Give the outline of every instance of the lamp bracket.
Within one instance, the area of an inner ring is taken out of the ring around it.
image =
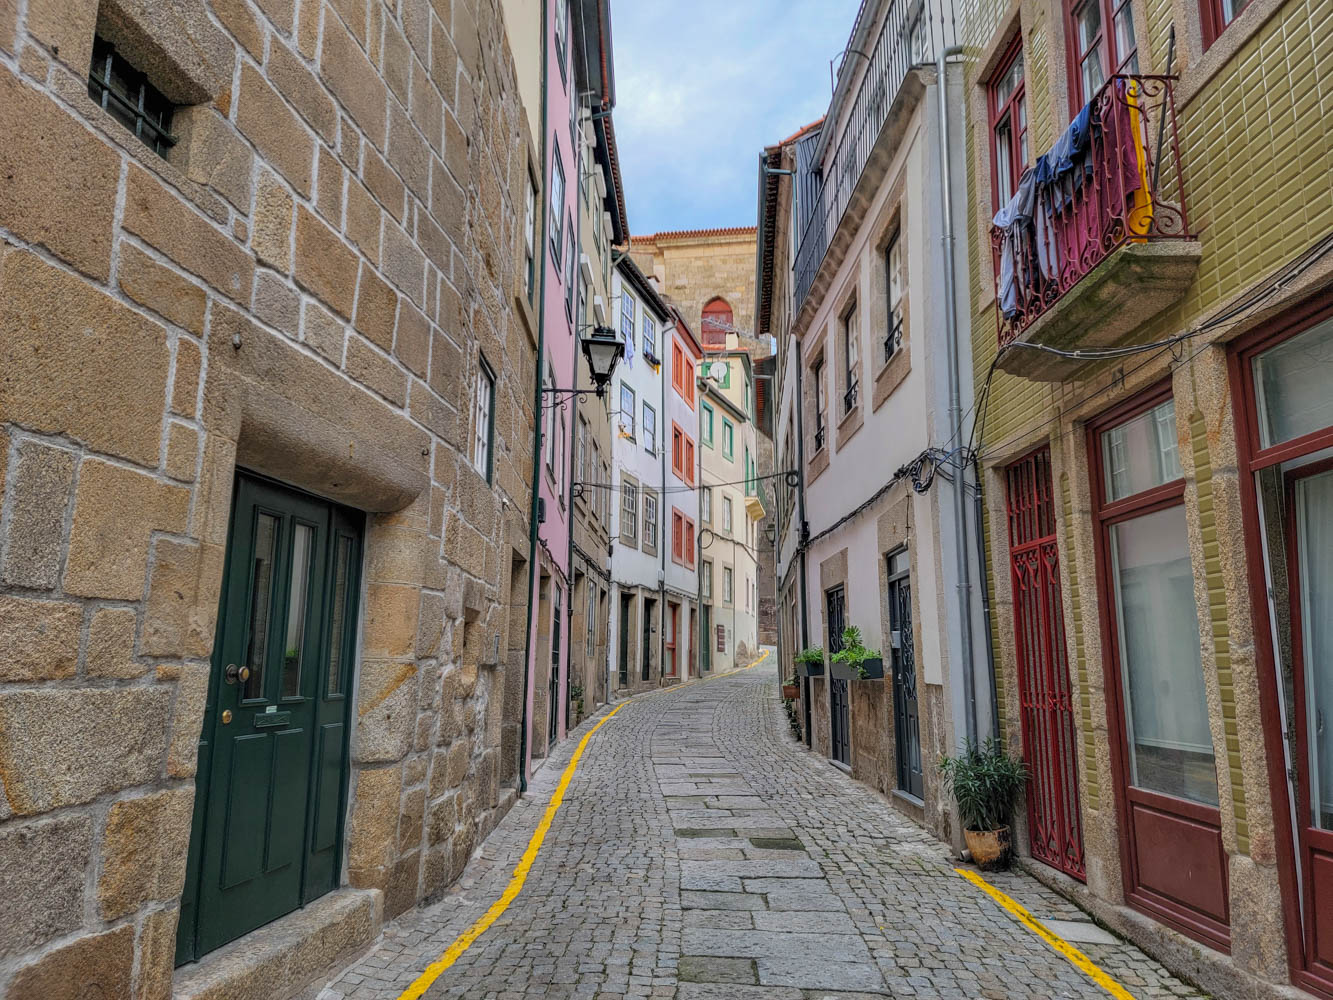
[[[542,389],[542,395],[554,397],[548,402],[543,403],[542,410],[561,406],[571,398],[576,398],[585,402],[592,398],[603,399],[606,393],[605,386],[597,388],[563,388],[547,387]]]

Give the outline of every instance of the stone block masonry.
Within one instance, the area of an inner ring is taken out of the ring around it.
[[[355,666],[340,885],[371,891],[326,908],[344,930],[324,935],[317,911],[287,925],[286,990],[372,937],[379,922],[445,890],[507,807],[499,734],[520,712],[506,651],[524,620],[509,591],[527,557],[533,387],[527,375],[497,382],[493,473],[488,480],[471,464],[472,392],[483,354],[493,371],[535,373],[535,351],[512,306],[529,138],[498,0],[178,0],[0,0],[0,994],[18,1000],[91,995],[156,1000],[172,996],[175,947],[197,791],[207,790],[198,765],[237,472],[242,469],[365,512],[361,645]],[[94,36],[101,36],[173,104],[175,145],[160,157],[88,95]],[[253,969],[209,973],[207,996],[268,995]]]

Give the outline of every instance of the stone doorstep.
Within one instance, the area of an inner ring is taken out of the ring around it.
[[[351,964],[379,937],[383,921],[383,895],[381,891],[341,888],[201,958],[198,962],[177,970],[173,986],[174,1000],[280,1000],[300,994],[304,988]]]

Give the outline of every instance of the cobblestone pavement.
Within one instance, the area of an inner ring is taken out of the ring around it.
[[[510,907],[426,993],[428,999],[672,997],[682,1000],[813,1000],[874,996],[964,998],[1107,997],[1106,993],[956,873],[945,848],[861,785],[793,741],[779,707],[776,671],[768,662],[752,670],[646,696],[631,701],[592,738],[522,892]],[[443,901],[399,917],[374,951],[320,992],[319,1000],[392,1000],[499,896],[582,733],[564,742]],[[1024,874],[1010,873],[990,880],[1044,921],[1077,921],[1055,926],[1136,997],[1203,996],[1135,948],[1099,930],[1077,909]]]

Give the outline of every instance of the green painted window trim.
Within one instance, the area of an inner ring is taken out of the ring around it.
[[[702,440],[703,444],[711,448],[714,444],[713,432],[714,424],[714,409],[706,402],[701,404],[703,413]]]
[[[722,419],[723,430],[722,441],[724,457],[728,459],[734,459],[734,426],[730,420],[724,416]]]

